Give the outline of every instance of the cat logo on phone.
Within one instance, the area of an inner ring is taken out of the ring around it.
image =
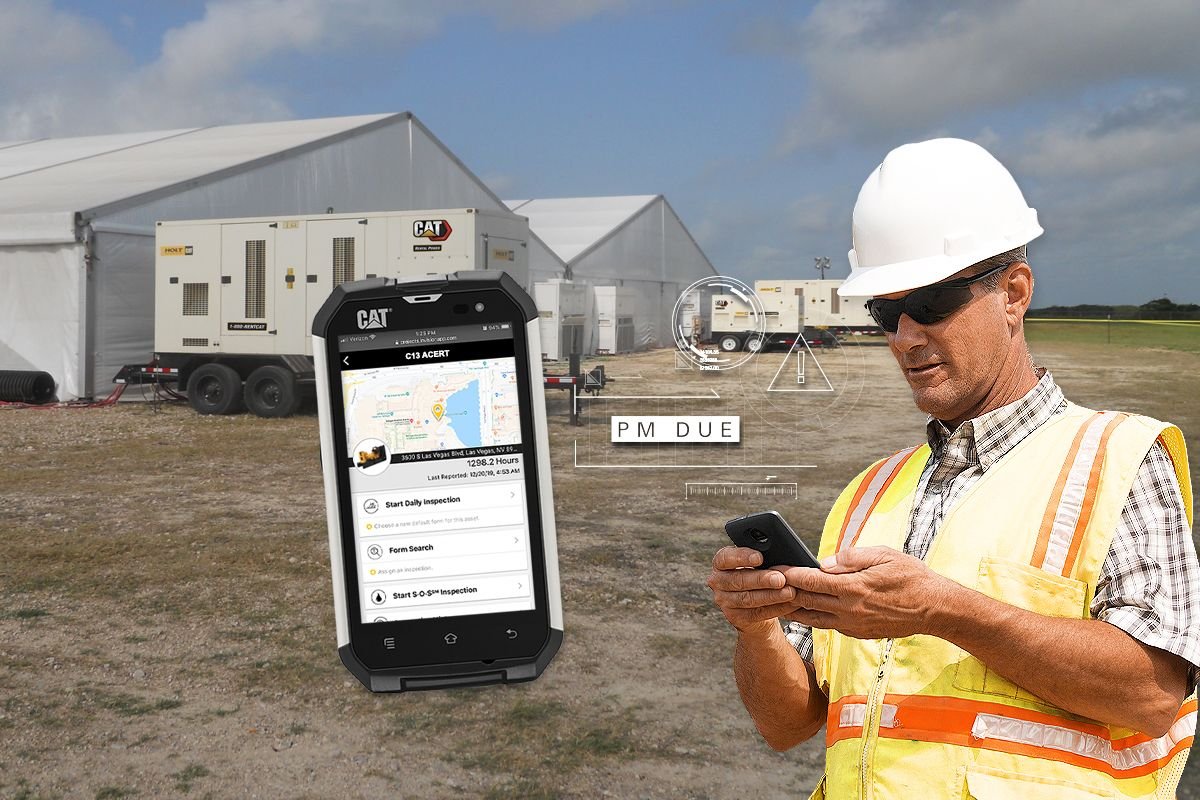
[[[448,222],[444,220],[416,220],[413,224],[413,235],[417,238],[425,238],[432,242],[439,242],[446,241],[450,236],[452,232],[452,228]]]
[[[392,308],[379,308],[377,309],[367,309],[359,310],[357,314],[357,324],[359,329],[381,329],[387,327],[387,316],[392,310]]]

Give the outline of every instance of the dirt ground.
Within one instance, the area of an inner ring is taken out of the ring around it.
[[[874,458],[920,440],[924,423],[885,348],[851,343],[806,364],[804,385],[782,355],[766,354],[728,373],[676,370],[672,350],[602,359],[614,382],[599,396],[582,399],[583,425],[568,424],[565,392],[547,392],[566,631],[564,647],[543,678],[520,686],[382,696],[370,695],[341,667],[336,652],[315,414],[274,421],[247,416],[198,417],[185,406],[132,403],[96,410],[0,410],[0,798],[322,797],[651,798],[805,797],[820,775],[824,748],[818,739],[782,755],[763,744],[738,700],[729,667],[734,637],[704,587],[712,552],[724,544],[721,522],[754,509],[777,508],[814,544],[825,513],[843,484]],[[1042,345],[1035,350],[1075,401],[1095,407],[1117,407],[1175,420],[1192,443],[1200,442],[1200,355],[1074,345]],[[743,426],[741,447],[614,447],[608,443],[608,417],[618,414],[739,414]],[[1182,800],[1200,799],[1200,776],[1193,767],[1183,780]],[[765,391],[824,388],[821,368],[835,391]]]

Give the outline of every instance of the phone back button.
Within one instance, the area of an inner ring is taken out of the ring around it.
[[[448,633],[443,637],[446,645],[454,645],[457,643],[458,637],[455,633]]]
[[[518,631],[512,628],[508,628],[505,632],[508,639],[512,640],[517,639],[519,634]]]

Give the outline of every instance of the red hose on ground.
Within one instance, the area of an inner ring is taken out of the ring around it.
[[[128,384],[118,384],[108,396],[99,401],[79,400],[39,405],[19,402],[0,401],[0,408],[58,409],[71,408],[98,408],[116,404]]]

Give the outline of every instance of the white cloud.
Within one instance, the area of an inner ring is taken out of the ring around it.
[[[766,243],[754,245],[748,252],[742,252],[734,264],[733,274],[746,276],[751,281],[761,278],[794,273],[797,264],[801,263],[800,258],[794,250]]]
[[[1002,142],[1002,138],[995,130],[990,127],[986,127],[970,139],[976,143],[988,150],[991,151],[999,147]],[[942,135],[949,136],[950,132]]]
[[[790,252],[781,248],[765,244],[754,245],[751,251],[749,257],[753,262],[770,262],[782,260],[789,260],[793,257]]]
[[[1153,168],[1177,169],[1182,165],[1200,162],[1200,110],[1187,91],[1175,87],[1142,92],[1127,103],[1098,115],[1061,121],[1029,136],[1019,160],[1022,168],[1041,175],[1088,177],[1113,175]]]
[[[0,75],[6,90],[28,82],[45,82],[45,76],[64,66],[74,69],[81,69],[91,64],[97,64],[102,68],[109,68],[125,61],[124,55],[103,31],[97,32],[91,24],[79,16],[55,10],[49,0],[31,0],[27,2],[9,2],[3,4],[3,23],[0,27],[0,52],[7,68]]]
[[[103,30],[99,30],[79,16],[56,11],[48,0],[32,0],[32,2],[4,4],[0,35],[0,139],[38,138],[60,130],[65,119],[82,121],[105,114],[102,102],[96,99],[108,90],[108,77],[132,68],[132,61]]]
[[[626,11],[632,4],[632,0],[475,0],[462,5],[489,14],[505,27],[541,30],[550,30],[607,13]]]
[[[218,0],[207,4],[204,17],[164,34],[161,57],[148,71],[160,74],[166,82],[185,84],[191,82],[220,83],[239,78],[249,68],[283,53],[296,53],[318,56],[354,43],[359,46],[385,40],[401,45],[408,41],[429,36],[438,31],[439,15],[413,11],[413,4],[371,0]]]
[[[1200,233],[1200,172],[1191,167],[1200,161],[1200,109],[1188,91],[1172,87],[1142,91],[1128,101],[1087,115],[1081,114],[1027,134],[1019,147],[1010,147],[1011,156],[1005,158],[1019,175],[1027,175],[1047,209],[1043,214],[1044,226],[1053,225],[1072,239],[1106,243],[1107,248],[1125,249],[1170,244]]]
[[[1182,302],[1200,299],[1193,265],[1200,254],[1200,172],[1193,167],[1200,162],[1200,108],[1191,92],[1174,86],[1144,90],[1121,102],[1064,117],[1007,143],[1001,158],[1012,167],[1047,232],[1045,240],[1033,243],[1031,253],[1048,296],[1057,302],[1142,302],[1165,293]]]
[[[931,2],[885,2],[881,0],[822,0],[802,23],[790,27],[767,23],[743,37],[747,46],[796,58],[804,66],[808,80],[808,99],[785,135],[784,149],[835,142],[844,138],[893,140],[899,135],[911,136],[976,112],[1020,108],[1031,100],[1073,97],[1081,90],[1135,77],[1194,79],[1200,67],[1200,51],[1193,44],[1200,35],[1200,17],[1192,0],[1147,0],[1137,3],[1109,3],[1100,10],[1088,0],[1021,0],[1009,3],[978,2],[948,5]]]
[[[194,126],[287,118],[294,115],[286,100],[287,88],[257,82],[254,76],[260,67],[294,56],[315,60],[354,48],[385,47],[396,49],[433,36],[456,15],[487,14],[503,26],[547,30],[626,8],[631,0],[508,0],[447,0],[435,4],[394,0],[209,0],[202,16],[163,33],[159,58],[140,66],[118,46],[101,21],[54,8],[51,0],[3,3],[4,22],[0,27],[0,140]],[[112,25],[127,27],[134,23],[128,16],[113,15]]]
[[[830,150],[865,154],[871,163],[899,143],[937,135],[969,136],[991,150],[1011,169],[1048,232],[1030,247],[1044,291],[1057,303],[1140,296],[1145,280],[1173,274],[1174,293],[1194,299],[1199,285],[1190,267],[1200,249],[1200,118],[1200,51],[1193,44],[1200,35],[1200,12],[1190,0],[1095,4],[1087,0],[1016,0],[1004,3],[976,0],[950,4],[928,0],[821,0],[801,22],[789,26],[770,19],[742,34],[742,47],[794,60],[805,87],[804,101],[781,135],[781,151],[802,159],[824,159]]]
[[[827,233],[831,228],[835,208],[833,202],[825,196],[817,195],[808,195],[798,199],[791,204],[788,211],[788,221],[793,229],[803,232]]]
[[[399,12],[389,12],[391,26],[384,25],[371,10],[391,6],[385,2],[320,3],[313,0],[218,0],[205,6],[204,16],[164,33],[159,59],[139,67],[118,47],[101,22],[56,9],[46,0],[36,0],[5,9],[5,24],[0,27],[0,77],[0,106],[1,135],[11,138],[134,130],[282,118],[292,115],[279,91],[253,83],[249,71],[264,61],[285,53],[311,53],[345,35],[370,35],[410,24]],[[414,36],[425,35],[428,29],[411,22]]]
[[[509,197],[517,190],[519,181],[517,176],[504,173],[493,172],[481,174],[480,179],[493,193],[502,198]]]

